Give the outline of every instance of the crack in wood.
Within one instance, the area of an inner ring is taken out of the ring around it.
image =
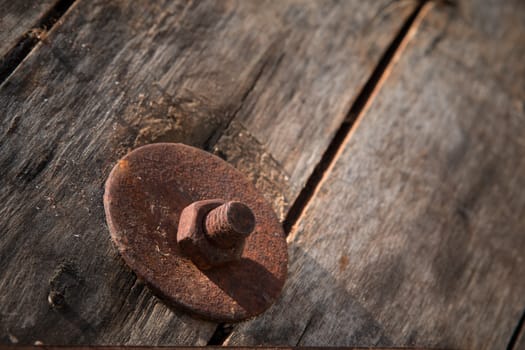
[[[525,332],[525,309],[524,311],[514,330],[507,346],[507,350],[515,350],[513,349],[519,350],[520,343],[519,345],[518,341],[520,340],[520,334],[522,338],[524,335],[521,333]]]
[[[430,5],[428,1],[422,1],[407,19],[384,53],[367,81],[353,103],[345,119],[334,136],[319,162],[296,199],[293,203],[284,219],[283,226],[287,235],[291,232],[320,187],[347,141],[354,127],[370,103],[388,75],[390,69],[397,59],[415,30],[428,10]],[[207,345],[223,345],[235,328],[224,324],[219,324],[209,341]],[[311,320],[309,320],[303,333],[308,329]]]
[[[241,109],[245,106],[245,103],[250,95],[252,94],[255,88],[260,81],[269,64],[272,64],[273,68],[272,70],[275,70],[282,60],[284,54],[279,55],[276,59],[273,54],[278,51],[276,46],[280,45],[278,40],[270,45],[263,55],[261,62],[254,75],[254,77],[241,97],[237,107],[229,116],[228,121],[215,130],[204,143],[203,149],[207,150],[211,150],[215,144],[219,141],[220,138],[229,127],[232,122],[236,117]]]
[[[364,86],[354,101],[344,121],[341,125],[322,157],[295,201],[288,212],[283,224],[286,233],[289,234],[293,231],[293,228],[305,211],[309,203],[319,189],[330,170],[337,159],[340,152],[351,136],[352,132],[357,126],[362,116],[376,95],[382,84],[389,74],[390,69],[400,55],[410,38],[429,9],[430,3],[425,1],[417,7],[401,28],[396,36],[385,52]]]
[[[25,33],[18,41],[6,54],[0,62],[0,86],[30,53],[37,44],[45,39],[47,34],[62,17],[73,4],[77,0],[60,0],[44,15],[36,25]]]

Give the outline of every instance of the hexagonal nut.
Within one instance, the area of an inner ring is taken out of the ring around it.
[[[198,268],[202,270],[206,270],[212,267],[219,266],[235,260],[239,260],[242,254],[244,246],[244,242],[227,249],[221,248],[213,244],[206,236],[204,229],[204,221],[208,212],[225,203],[225,201],[218,199],[204,200],[195,202],[183,209],[180,216],[177,234],[177,242],[183,254],[189,257]]]

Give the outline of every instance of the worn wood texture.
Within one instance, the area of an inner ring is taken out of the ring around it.
[[[246,172],[261,190],[290,187],[282,197],[267,196],[278,211],[294,198],[319,158],[380,56],[415,6],[414,2],[362,1],[301,2],[291,1],[159,1],[155,2],[79,1],[0,88],[0,203],[0,257],[0,336],[2,342],[61,344],[205,344],[217,326],[170,309],[154,297],[122,262],[109,238],[102,207],[103,184],[113,164],[130,149],[150,142],[171,141],[212,149]],[[59,293],[65,300],[53,299]]]
[[[379,59],[404,23],[416,8],[417,3],[412,1],[382,2],[340,1],[338,7],[328,6],[330,3],[296,1],[289,3],[288,14],[299,17],[291,23],[287,18],[279,26],[285,31],[274,41],[273,53],[264,66],[259,80],[236,113],[236,118],[223,130],[219,129],[220,136],[212,150],[246,173],[272,204],[280,219],[284,219],[290,207],[305,184],[313,169],[319,163],[322,154],[345,119],[352,104],[377,64]],[[297,26],[311,29],[306,31],[297,30]]]
[[[27,0],[0,0],[0,67],[4,62],[4,57],[8,51],[14,48],[18,42],[22,39],[24,35],[29,35],[38,36],[39,32],[30,32],[34,29],[38,29],[39,23],[48,12],[59,0],[45,0],[41,1]]]
[[[524,331],[523,327],[519,333],[518,337],[514,346],[512,349],[513,350],[525,350],[525,329]]]
[[[369,109],[349,135],[339,157],[325,178],[289,239],[290,251],[290,273],[282,299],[261,317],[237,327],[227,341],[227,345],[242,344],[400,346],[411,345],[467,349],[502,349],[506,347],[525,307],[525,176],[525,59],[525,4],[521,1],[495,2],[489,4],[463,3],[455,8],[439,6],[431,10]]]

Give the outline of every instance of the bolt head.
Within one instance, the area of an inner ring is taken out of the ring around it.
[[[226,202],[219,199],[196,201],[182,210],[180,217],[177,234],[177,243],[182,252],[191,259],[196,266],[202,270],[206,270],[216,266],[224,265],[226,263],[240,259],[243,251],[244,245],[243,241],[228,248],[221,248],[212,243],[206,236],[204,229],[204,224],[206,216],[210,211]]]

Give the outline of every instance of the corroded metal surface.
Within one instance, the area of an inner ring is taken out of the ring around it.
[[[241,243],[252,233],[255,227],[255,218],[253,213],[250,208],[243,203],[234,201],[229,201],[209,212],[204,223],[206,236],[217,246],[223,248],[229,248]]]
[[[186,207],[181,213],[177,233],[177,243],[182,253],[187,256],[202,270],[206,270],[240,260],[245,246],[245,240],[254,229],[255,221],[254,215],[248,207],[239,202],[226,202],[220,199],[214,200],[204,200],[195,202]],[[242,208],[241,212],[235,208]]]
[[[235,322],[257,315],[269,307],[279,295],[285,281],[287,268],[287,249],[284,232],[271,207],[241,173],[219,158],[196,148],[180,144],[161,143],[141,147],[131,152],[118,162],[107,179],[104,200],[106,216],[111,236],[127,264],[158,294],[169,303],[204,318],[221,322]],[[199,269],[191,260],[182,253],[177,243],[177,229],[182,210],[195,202],[215,198],[227,201],[239,201],[249,207],[255,216],[255,227],[252,234],[246,237],[240,260],[206,270]]]

